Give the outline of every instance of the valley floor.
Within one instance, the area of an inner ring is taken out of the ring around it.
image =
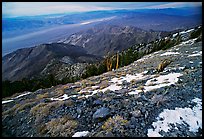
[[[194,42],[194,40],[189,40],[164,51],[163,50],[147,55],[131,64],[113,71],[108,72],[101,75],[88,78],[77,82],[64,85],[59,85],[54,87],[33,92],[26,92],[7,98],[2,101],[2,136],[19,136],[23,137],[56,136],[68,136],[109,137],[113,136],[118,137],[155,137],[193,137],[202,136],[202,42]],[[173,61],[160,73],[155,70],[159,63],[165,59]]]

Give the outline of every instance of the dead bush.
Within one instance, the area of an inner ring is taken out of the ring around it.
[[[74,130],[77,126],[78,124],[79,123],[75,120],[69,118],[71,117],[65,116],[61,118],[56,118],[51,120],[50,122],[46,123],[45,129],[42,131],[47,131],[47,135],[48,134],[52,137],[70,137],[74,134]]]

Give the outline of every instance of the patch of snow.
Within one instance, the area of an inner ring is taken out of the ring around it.
[[[190,29],[186,31],[188,33],[193,31],[195,29]]]
[[[101,90],[103,92],[104,92],[108,90],[114,91],[122,89],[122,87],[115,84],[113,84]]]
[[[186,68],[184,67],[179,67],[179,70],[184,70]]]
[[[180,34],[185,34],[187,32],[185,31],[181,31]]]
[[[2,101],[2,104],[8,103],[14,101],[16,99],[29,94],[32,92],[28,92],[26,93],[25,93],[15,97],[15,98],[10,99],[12,100],[8,100]]]
[[[159,77],[148,80],[145,84],[144,88],[144,92],[150,91],[156,89],[167,86],[169,86],[176,83],[178,81],[178,77],[182,76],[184,74],[178,73],[169,73],[171,74],[163,75],[159,76]]]
[[[77,132],[71,137],[82,137],[86,136],[89,132],[90,131],[80,131],[82,132]]]
[[[172,37],[176,37],[178,34],[178,33],[176,33],[172,35],[174,36]]]
[[[147,74],[148,72],[149,71],[144,71],[143,74]]]
[[[190,65],[191,64],[195,63],[193,61],[189,61]]]
[[[79,95],[75,95],[69,96],[66,94],[64,94],[64,95],[58,98],[51,98],[51,100],[55,100],[60,101],[66,100],[72,97],[77,97]]]
[[[15,100],[4,100],[6,101],[2,101],[2,105],[3,104],[14,101]]]
[[[135,95],[136,93],[136,95],[141,92],[143,91],[140,90],[134,90],[136,91],[132,91],[127,94],[131,95]]]
[[[158,51],[156,52],[152,53],[154,54],[158,54],[160,52]]]
[[[194,51],[191,53],[195,54],[193,53],[198,53],[198,51]]]
[[[23,94],[22,94],[14,98],[16,99],[29,94],[32,92],[28,92]]]
[[[91,39],[90,38],[85,41],[83,43],[82,47],[85,48],[85,44],[89,42]]]
[[[176,127],[176,123],[181,124],[187,123],[189,126],[189,131],[193,132],[197,132],[199,127],[200,128],[202,129],[202,100],[198,98],[196,98],[191,101],[197,103],[192,109],[190,108],[184,107],[186,108],[175,108],[175,110],[164,109],[164,111],[158,115],[160,116],[158,117],[157,118],[158,122],[153,122],[152,126],[153,124],[154,129],[148,129],[148,137],[160,137],[162,136],[158,133],[162,130],[167,133],[170,128],[169,125],[170,123],[175,125]],[[165,119],[161,121],[160,119]]]
[[[9,61],[15,57],[17,55],[15,54],[10,58],[7,60]]]
[[[92,86],[92,90],[93,89],[99,88],[99,86]]]
[[[109,82],[115,83],[122,84],[123,81],[125,81],[129,82],[133,80],[142,80],[149,77],[149,75],[143,75],[145,74],[149,71],[144,71],[144,72],[136,74],[137,75],[132,75],[128,74],[124,77],[116,78],[111,79],[111,81]]]
[[[180,43],[179,46],[182,45],[188,45],[186,44],[191,45],[196,41],[194,40],[198,40],[197,39],[196,37],[195,39],[191,39]]]
[[[173,55],[179,54],[181,53],[175,52],[167,52],[160,55],[160,56]]]
[[[189,55],[188,57],[201,56],[202,56],[202,51],[199,52],[195,54]]]

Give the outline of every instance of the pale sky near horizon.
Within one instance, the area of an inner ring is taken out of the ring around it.
[[[3,2],[2,5],[2,17],[8,17],[29,16],[41,15],[52,14],[59,14],[63,13],[80,12],[94,11],[105,10],[129,9],[153,9],[170,8],[191,7],[193,7],[202,6],[202,2]]]

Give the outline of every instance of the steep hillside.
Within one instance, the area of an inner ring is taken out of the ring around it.
[[[81,63],[86,63],[95,62],[101,60],[103,56],[121,51],[126,49],[136,44],[143,43],[147,43],[154,40],[159,39],[163,34],[167,35],[169,32],[163,32],[145,31],[141,29],[134,27],[126,26],[122,27],[116,26],[103,26],[101,27],[96,27],[89,30],[77,33],[72,35],[68,38],[54,43],[44,44],[29,48],[20,49],[3,57],[2,66],[2,70],[3,80],[9,80],[13,81],[20,80],[24,78],[33,78],[35,74],[35,76],[39,76],[51,74],[51,73],[55,75],[55,77],[61,80],[64,77],[72,77],[68,75],[80,76],[84,73],[87,66],[87,64],[78,64]],[[76,69],[81,69],[71,72]],[[69,73],[65,73],[69,71]]]
[[[70,45],[70,44],[57,43],[54,43],[50,44],[44,44],[34,47],[30,48],[26,48],[20,49],[11,53],[7,55],[2,58],[2,72],[3,80],[9,80],[13,81],[22,79],[23,78],[30,78],[37,75],[43,70],[45,71],[45,69],[46,65],[50,63],[52,59],[53,60],[61,61],[61,63],[72,64],[79,62],[90,62],[97,61],[98,58],[96,56],[88,54],[87,53],[82,47]]]
[[[120,26],[110,25],[108,26],[97,26],[88,30],[77,33],[74,34],[67,38],[61,40],[57,42],[60,42],[67,43],[80,46],[86,49],[89,54],[99,55],[100,56],[104,56],[108,53],[116,53],[116,52],[124,50],[136,44],[145,43],[147,43],[155,40],[160,38],[161,36],[160,37],[161,32],[147,31],[141,29],[136,27],[130,26]]]
[[[60,85],[46,89],[40,89],[34,92],[25,92],[16,94],[11,97],[3,99],[2,104],[2,136],[36,137],[64,136],[75,137],[83,136],[94,137],[150,137],[154,136],[175,137],[195,137],[202,136],[202,54],[202,41],[195,39],[185,41],[178,45],[166,50],[162,50],[145,56],[131,64],[113,71],[108,72],[98,76],[94,76],[77,82],[64,85]],[[165,60],[170,62],[164,67],[160,63]],[[165,69],[158,72],[156,70],[159,65]]]

